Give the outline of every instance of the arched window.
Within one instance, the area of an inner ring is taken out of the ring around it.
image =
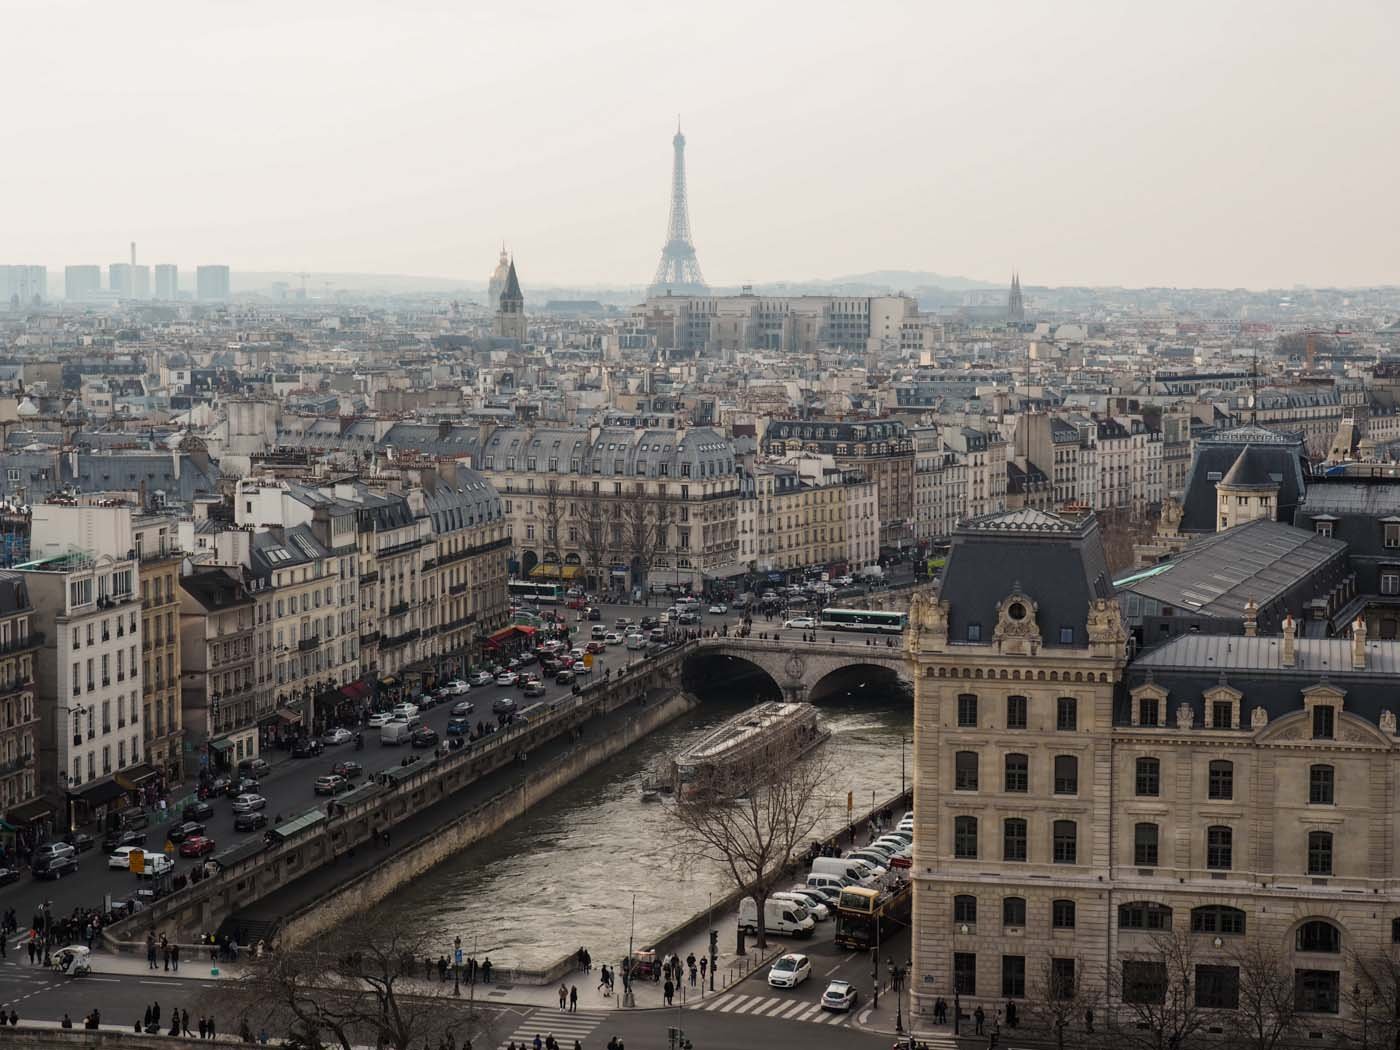
[[[1006,818],[1003,823],[1003,860],[1025,862],[1028,858],[1028,841],[1027,820],[1020,818]]]
[[[1307,851],[1308,874],[1316,876],[1332,875],[1333,865],[1333,837],[1330,832],[1314,831],[1308,833]]]
[[[1004,790],[1009,793],[1028,793],[1028,756],[1020,753],[1010,753],[1005,756],[1004,763]]]
[[[1057,755],[1054,759],[1054,794],[1071,795],[1077,794],[1078,776],[1078,759],[1071,755]]]
[[[1160,793],[1160,763],[1158,759],[1149,757],[1140,757],[1136,760],[1135,777],[1135,792],[1138,797],[1157,797]]]
[[[978,846],[977,840],[978,832],[977,818],[969,816],[957,816],[954,823],[954,856],[963,859],[976,859]]]
[[[1153,902],[1138,901],[1119,905],[1119,929],[1162,931],[1171,929],[1173,912],[1170,907]]]
[[[1233,830],[1227,826],[1211,826],[1207,830],[1206,868],[1216,870],[1228,870],[1232,869],[1233,853]]]
[[[1208,786],[1208,795],[1209,799],[1224,800],[1233,799],[1233,762],[1226,760],[1214,760],[1209,763]]]
[[[1026,902],[1024,898],[1018,897],[1008,897],[1003,899],[1003,927],[1024,927],[1026,923]]]
[[[954,897],[953,919],[955,923],[977,924],[977,898],[971,895],[961,894]]]
[[[955,756],[955,790],[964,791],[976,791],[978,787],[978,753],[971,751],[958,751]]]
[[[1159,830],[1156,823],[1136,823],[1134,830],[1134,864],[1139,867],[1148,868],[1155,868],[1159,862]]]
[[[1055,864],[1077,864],[1077,826],[1074,821],[1058,820],[1053,825],[1052,859]]]
[[[1246,926],[1245,913],[1239,909],[1227,906],[1200,906],[1191,911],[1191,928],[1194,933],[1215,933],[1231,935],[1244,935]]]
[[[1337,926],[1325,920],[1309,920],[1299,926],[1296,935],[1296,949],[1301,952],[1330,953],[1339,953],[1341,949],[1341,932]]]

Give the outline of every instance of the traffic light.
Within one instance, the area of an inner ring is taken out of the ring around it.
[[[714,929],[709,931],[709,953],[712,959],[716,958],[718,953],[718,931]]]

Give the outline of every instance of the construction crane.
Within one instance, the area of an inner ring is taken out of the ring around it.
[[[310,276],[313,276],[308,272],[297,272],[292,275],[301,279],[301,290],[303,301],[306,297],[307,293],[307,281]]]

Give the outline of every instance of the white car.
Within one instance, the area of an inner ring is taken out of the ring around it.
[[[841,587],[848,587],[853,585],[853,577],[846,575],[836,578],[836,584]]]
[[[513,687],[519,679],[519,675],[512,671],[505,671],[498,675],[495,680],[496,685],[502,687]]]
[[[785,621],[783,625],[784,629],[789,629],[810,630],[815,629],[818,625],[816,619],[809,617],[799,617]]]
[[[459,679],[455,679],[447,682],[445,687],[450,695],[461,695],[467,693],[470,687],[466,681]]]
[[[469,683],[473,686],[479,687],[484,686],[489,686],[493,681],[492,675],[485,671],[478,671],[469,676]]]
[[[857,990],[847,981],[843,980],[832,980],[821,998],[820,1003],[821,1009],[845,1012],[851,1011],[858,999]]]
[[[147,851],[141,847],[126,846],[116,849],[108,858],[108,869],[129,870],[130,866],[130,854],[135,853],[143,853]]]
[[[722,603],[717,603],[709,606],[708,613],[714,615],[725,615],[728,611],[728,606]]]
[[[811,964],[807,956],[799,954],[787,954],[778,958],[770,968],[767,979],[770,986],[791,988],[795,987],[811,975]]]
[[[622,644],[623,640],[622,635],[616,632],[610,632],[605,635],[603,640],[606,645],[615,645]]]
[[[784,900],[799,904],[806,908],[815,921],[819,922],[827,920],[830,916],[830,910],[822,899],[814,893],[795,891],[781,891],[771,895],[771,899]]]
[[[237,813],[254,812],[266,807],[266,799],[259,794],[240,794],[234,800],[231,807],[233,812]]]
[[[367,724],[368,728],[380,728],[388,724],[394,720],[394,715],[390,712],[376,712],[369,717]]]
[[[396,718],[409,718],[419,713],[419,709],[417,705],[407,702],[402,702],[394,706],[391,710],[392,715]]]
[[[349,730],[342,727],[337,727],[327,732],[323,737],[323,743],[330,745],[336,745],[346,743],[353,739],[353,735]]]

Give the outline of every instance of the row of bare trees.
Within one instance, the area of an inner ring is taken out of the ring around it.
[[[1079,960],[1045,958],[1030,978],[1019,1027],[1060,1049],[1189,1050],[1226,1045],[1243,1050],[1284,1050],[1303,1045],[1345,1046],[1366,1050],[1400,1050],[1400,954],[1383,952],[1351,956],[1352,988],[1338,987],[1339,1013],[1305,1012],[1292,961],[1283,953],[1257,939],[1221,956],[1200,957],[1194,938],[1177,932],[1155,935],[1143,950],[1130,953],[1116,973],[1086,971]]]
[[[535,498],[537,539],[544,551],[559,557],[565,546],[577,544],[588,575],[600,586],[608,579],[611,565],[618,562],[637,567],[645,578],[660,555],[670,550],[675,513],[671,500],[647,493],[640,482],[632,493],[618,496],[589,493],[578,495],[561,493],[556,482],[550,481],[546,491]],[[569,529],[576,529],[577,541],[571,540]]]

